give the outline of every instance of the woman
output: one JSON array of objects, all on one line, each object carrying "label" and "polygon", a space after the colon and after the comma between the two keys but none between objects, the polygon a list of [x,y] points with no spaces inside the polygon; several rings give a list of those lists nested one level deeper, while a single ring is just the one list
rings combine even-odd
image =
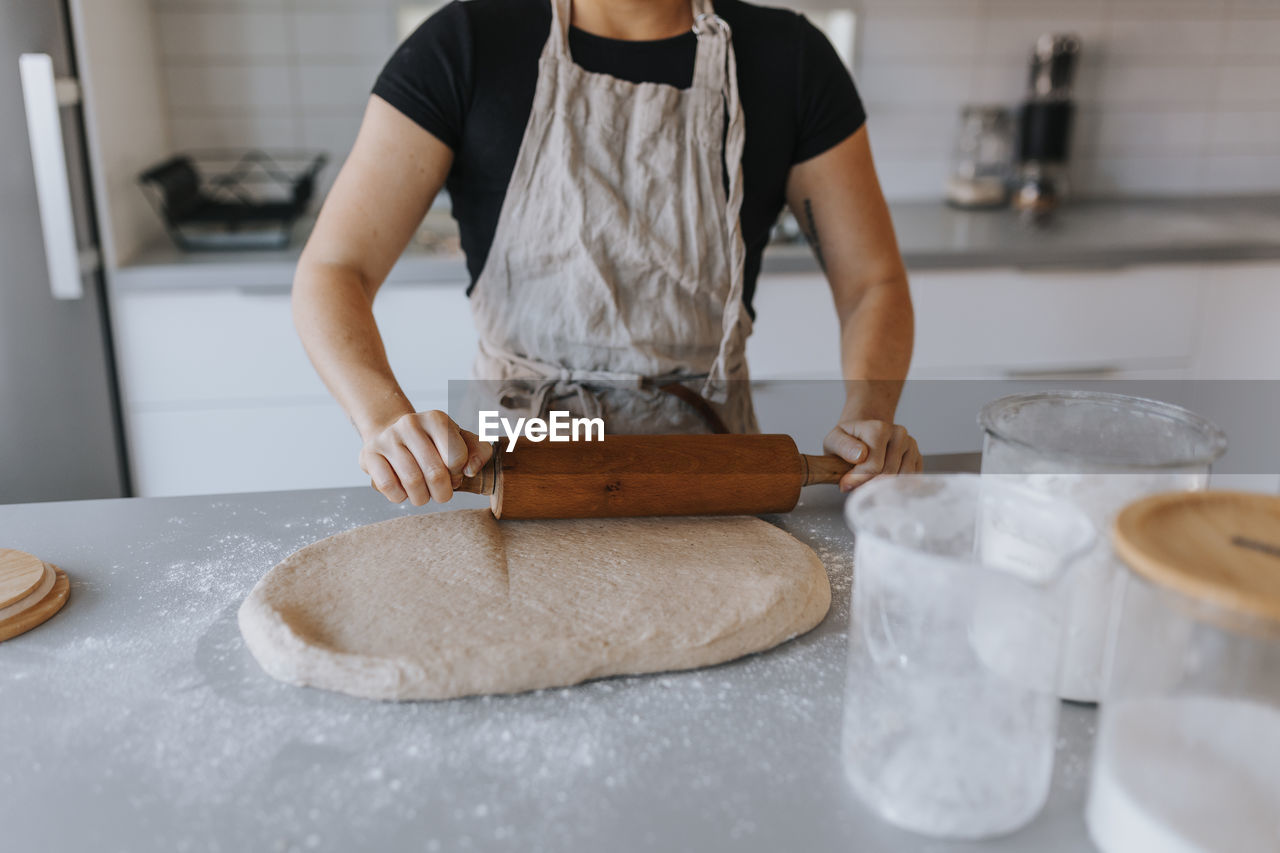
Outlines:
[{"label": "woman", "polygon": [[861,105],[851,79],[826,39],[803,18],[789,11],[724,0],[626,0],[471,0],[452,3],[428,20],[392,57],[375,85],[357,141],[330,194],[297,268],[293,301],[296,326],[315,367],[363,436],[360,462],[377,489],[392,501],[448,501],[463,474],[474,474],[493,451],[441,412],[416,413],[392,374],[370,309],[374,295],[442,186],[448,185],[473,281],[470,294],[481,345],[474,372],[489,398],[479,406],[541,416],[551,407],[605,417],[610,432],[754,431],[743,346],[752,322],[750,303],[770,227],[785,201],[797,215],[831,284],[840,324],[847,401],[823,447],[856,465],[840,484],[846,491],[876,475],[920,470],[917,443],[893,418],[912,349],[913,318],[906,278],[871,158]]}]

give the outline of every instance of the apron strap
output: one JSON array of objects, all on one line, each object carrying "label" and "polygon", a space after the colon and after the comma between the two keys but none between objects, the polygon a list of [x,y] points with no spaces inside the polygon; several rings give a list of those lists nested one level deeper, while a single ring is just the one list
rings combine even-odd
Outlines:
[{"label": "apron strap", "polygon": [[719,92],[723,89],[724,40],[717,37],[725,25],[722,19],[716,16],[710,0],[693,0],[692,9],[694,17],[693,31],[698,39],[692,83],[693,88]]},{"label": "apron strap", "polygon": [[543,51],[543,57],[560,57],[569,58],[571,54],[569,49],[568,36],[571,19],[571,0],[550,0],[552,15],[552,23],[551,30]]},{"label": "apron strap", "polygon": [[740,337],[750,320],[744,304],[745,247],[740,218],[743,195],[742,155],[745,141],[745,120],[740,102],[735,55],[730,26],[721,18],[708,10],[711,5],[710,0],[695,0],[695,9],[702,8],[695,20],[695,32],[700,40],[695,75],[700,69],[705,76],[702,82],[709,88],[720,90],[727,118],[724,146],[724,162],[728,180],[726,199],[725,222],[729,238],[730,280],[723,310],[723,326],[719,351],[702,389],[702,395],[721,402],[728,396],[727,383],[733,366],[728,362],[740,348]]}]

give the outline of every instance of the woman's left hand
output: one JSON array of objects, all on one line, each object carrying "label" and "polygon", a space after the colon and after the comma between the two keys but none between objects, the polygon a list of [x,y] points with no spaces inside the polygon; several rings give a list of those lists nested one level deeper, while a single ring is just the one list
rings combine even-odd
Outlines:
[{"label": "woman's left hand", "polygon": [[922,457],[916,441],[903,426],[880,420],[855,420],[840,423],[828,433],[823,443],[825,452],[841,457],[855,466],[839,482],[842,491],[848,492],[878,476],[905,473],[919,473],[923,467]]}]

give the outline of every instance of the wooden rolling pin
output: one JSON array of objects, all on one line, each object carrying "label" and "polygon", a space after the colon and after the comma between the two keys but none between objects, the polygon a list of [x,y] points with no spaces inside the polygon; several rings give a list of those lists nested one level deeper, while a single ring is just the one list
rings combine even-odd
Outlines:
[{"label": "wooden rolling pin", "polygon": [[595,442],[535,443],[521,439],[511,451],[495,451],[494,457],[476,476],[465,478],[457,491],[490,495],[494,517],[514,519],[781,513],[794,509],[804,485],[837,483],[852,465],[836,456],[802,455],[789,435],[672,435],[644,436],[614,435]]}]

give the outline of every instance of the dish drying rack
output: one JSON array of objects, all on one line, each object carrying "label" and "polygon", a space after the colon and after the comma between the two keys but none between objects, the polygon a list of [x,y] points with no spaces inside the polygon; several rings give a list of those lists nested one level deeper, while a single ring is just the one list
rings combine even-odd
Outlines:
[{"label": "dish drying rack", "polygon": [[144,171],[138,179],[177,246],[186,251],[261,249],[274,249],[288,247],[295,222],[306,212],[315,190],[315,180],[329,158],[323,152],[267,151],[255,149],[246,151],[216,150],[180,153]]}]

